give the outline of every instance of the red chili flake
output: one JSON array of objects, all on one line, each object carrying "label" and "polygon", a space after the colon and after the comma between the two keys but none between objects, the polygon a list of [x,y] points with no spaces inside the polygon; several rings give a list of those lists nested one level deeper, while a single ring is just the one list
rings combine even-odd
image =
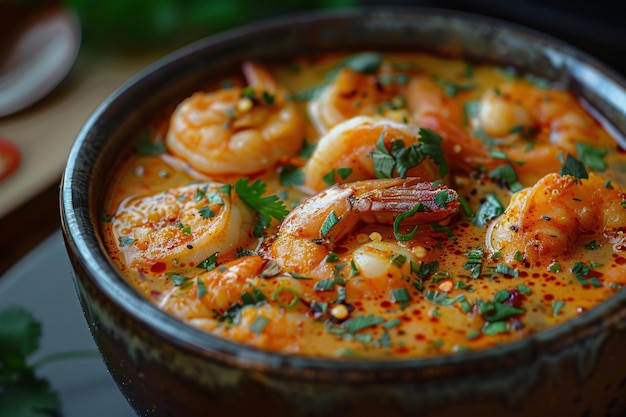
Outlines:
[{"label": "red chili flake", "polygon": [[15,144],[5,139],[0,138],[0,181],[4,180],[13,174],[18,167],[20,163],[21,159],[21,154],[19,150]]},{"label": "red chili flake", "polygon": [[157,262],[151,266],[150,271],[153,273],[160,273],[165,272],[165,271],[167,267],[165,263],[161,262]]}]

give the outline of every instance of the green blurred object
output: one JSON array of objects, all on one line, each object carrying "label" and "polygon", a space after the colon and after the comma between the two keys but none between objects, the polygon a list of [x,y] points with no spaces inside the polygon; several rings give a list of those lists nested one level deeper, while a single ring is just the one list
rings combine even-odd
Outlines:
[{"label": "green blurred object", "polygon": [[80,18],[83,32],[83,43],[88,47],[122,49],[149,49],[176,47],[196,39],[253,21],[290,12],[356,6],[358,0],[272,0],[265,2],[254,0],[109,0],[64,0],[68,5],[76,10]]}]

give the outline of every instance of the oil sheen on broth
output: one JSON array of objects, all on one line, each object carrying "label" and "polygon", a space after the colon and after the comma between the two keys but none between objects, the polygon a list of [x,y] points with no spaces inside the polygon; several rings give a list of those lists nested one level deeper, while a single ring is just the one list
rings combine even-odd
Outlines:
[{"label": "oil sheen on broth", "polygon": [[299,58],[284,64],[245,62],[228,77],[205,86],[145,129],[124,158],[110,186],[101,227],[110,257],[125,278],[151,302],[188,324],[224,338],[266,350],[311,356],[389,358],[421,357],[487,348],[520,339],[581,315],[616,292],[626,283],[623,230],[626,224],[623,154],[616,141],[576,98],[555,83],[513,71],[418,53],[364,53]]}]

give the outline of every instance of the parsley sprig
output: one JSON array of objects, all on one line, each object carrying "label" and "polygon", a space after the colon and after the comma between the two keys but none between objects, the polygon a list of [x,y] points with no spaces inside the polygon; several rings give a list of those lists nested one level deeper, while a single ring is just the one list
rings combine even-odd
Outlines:
[{"label": "parsley sprig", "polygon": [[61,402],[57,392],[52,388],[48,380],[37,375],[37,370],[46,364],[59,360],[83,357],[97,357],[97,351],[80,351],[64,352],[46,356],[35,362],[30,362],[28,358],[38,350],[41,333],[41,324],[27,311],[21,308],[13,307],[0,311],[0,377],[0,416],[30,417],[45,417],[58,414],[61,406]]},{"label": "parsley sprig", "polygon": [[377,178],[391,178],[395,169],[399,177],[404,178],[409,170],[417,166],[421,163],[429,156],[439,168],[439,174],[442,178],[448,174],[448,168],[442,148],[443,139],[438,134],[431,130],[426,128],[419,128],[419,143],[406,146],[402,140],[391,140],[389,151],[385,144],[386,131],[382,132],[377,141],[375,150],[370,154],[373,160],[375,173]]},{"label": "parsley sprig", "polygon": [[254,231],[255,237],[261,237],[263,232],[269,225],[272,218],[281,221],[289,212],[284,203],[275,195],[263,196],[266,192],[266,184],[259,179],[250,184],[250,178],[237,179],[234,187],[237,194],[248,206],[258,214],[258,219]]}]

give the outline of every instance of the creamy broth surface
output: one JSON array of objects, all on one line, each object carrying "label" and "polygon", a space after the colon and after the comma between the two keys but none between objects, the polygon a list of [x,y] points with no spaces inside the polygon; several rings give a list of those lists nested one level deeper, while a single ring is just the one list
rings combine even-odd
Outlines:
[{"label": "creamy broth surface", "polygon": [[283,64],[244,62],[232,75],[202,86],[174,110],[163,112],[135,141],[117,169],[105,201],[101,228],[110,258],[128,282],[154,304],[187,324],[219,336],[266,350],[312,356],[358,358],[397,358],[422,357],[489,348],[523,338],[579,316],[618,291],[626,283],[625,230],[626,226],[625,164],[621,148],[600,122],[591,117],[580,102],[558,84],[503,68],[478,65],[421,53],[364,53],[303,57]]}]

